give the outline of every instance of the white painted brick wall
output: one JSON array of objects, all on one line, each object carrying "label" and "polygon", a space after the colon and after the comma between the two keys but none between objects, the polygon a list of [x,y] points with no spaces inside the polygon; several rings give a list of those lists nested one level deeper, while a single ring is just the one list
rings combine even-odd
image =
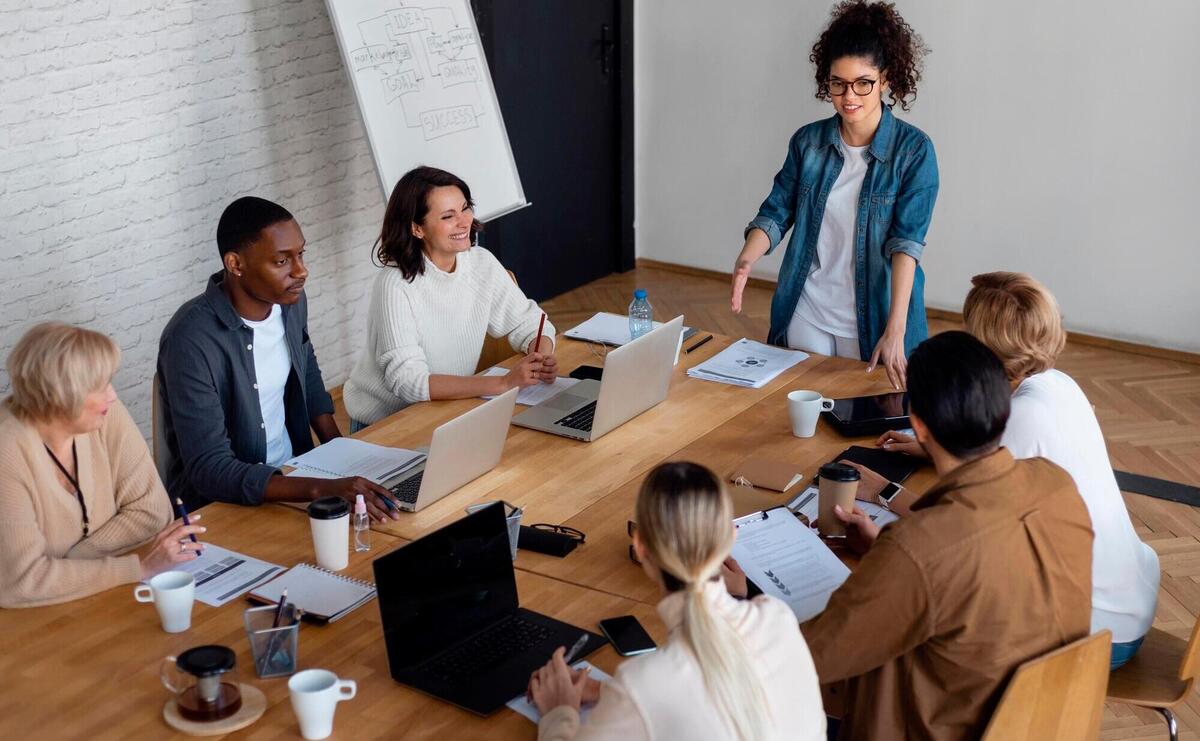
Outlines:
[{"label": "white painted brick wall", "polygon": [[[208,275],[220,267],[214,233],[221,210],[235,197],[252,194],[278,201],[295,214],[308,240],[310,330],[329,387],[345,381],[365,337],[366,292],[373,273],[370,256],[384,205],[361,121],[322,0],[209,0],[182,4],[165,0],[34,0],[0,6],[0,341],[0,357],[5,357],[24,330],[40,320],[55,319],[82,324],[115,337],[124,354],[114,385],[145,433],[149,433],[151,383],[160,331],[181,302],[202,292]],[[9,375],[0,367],[0,396],[9,393]]]}]

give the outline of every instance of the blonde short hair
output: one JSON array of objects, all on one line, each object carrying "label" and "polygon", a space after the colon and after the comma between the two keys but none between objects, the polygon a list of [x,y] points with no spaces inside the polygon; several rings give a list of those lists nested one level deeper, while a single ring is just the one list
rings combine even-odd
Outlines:
[{"label": "blonde short hair", "polygon": [[50,322],[35,325],[21,337],[7,358],[7,369],[11,379],[12,393],[7,402],[13,414],[23,421],[73,419],[81,412],[86,396],[107,387],[120,361],[120,350],[114,341],[104,334],[60,322]]},{"label": "blonde short hair", "polygon": [[993,272],[973,276],[973,286],[964,303],[963,316],[966,329],[1000,357],[1010,381],[1016,382],[1051,368],[1066,345],[1066,335],[1057,301],[1047,288],[1027,274],[1012,272]]}]

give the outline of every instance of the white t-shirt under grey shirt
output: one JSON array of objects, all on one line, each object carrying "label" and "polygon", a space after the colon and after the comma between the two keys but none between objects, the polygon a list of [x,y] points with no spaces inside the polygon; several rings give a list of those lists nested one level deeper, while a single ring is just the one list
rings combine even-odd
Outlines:
[{"label": "white t-shirt under grey shirt", "polygon": [[287,345],[281,307],[276,303],[267,318],[261,321],[253,321],[243,318],[243,322],[254,331],[253,352],[259,402],[266,433],[266,465],[278,466],[292,457],[293,449],[286,427],[284,395],[291,368],[291,363]]},{"label": "white t-shirt under grey shirt", "polygon": [[1113,472],[1102,433],[1090,403],[1078,385],[1064,373],[1052,369],[1025,379],[1014,392],[1010,416],[1002,442],[1017,459],[1043,457],[1065,469],[1072,476],[1090,514],[1094,534],[1092,580],[1092,631],[1110,628],[1114,644],[1132,641],[1144,636],[1151,625],[1156,606],[1160,575],[1158,556],[1136,534]]},{"label": "white t-shirt under grey shirt", "polygon": [[839,140],[843,158],[842,167],[827,198],[811,267],[794,312],[816,327],[837,337],[858,338],[855,283],[855,237],[860,194],[868,165],[865,155],[867,147],[852,147]]}]

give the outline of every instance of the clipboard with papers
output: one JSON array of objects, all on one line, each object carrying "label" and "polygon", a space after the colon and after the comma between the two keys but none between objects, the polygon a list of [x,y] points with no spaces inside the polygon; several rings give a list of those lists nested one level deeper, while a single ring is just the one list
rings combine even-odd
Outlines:
[{"label": "clipboard with papers", "polygon": [[787,603],[800,623],[824,611],[831,595],[850,576],[850,571],[819,537],[785,507],[778,507],[734,519],[738,537],[731,554],[747,575],[762,591]]}]

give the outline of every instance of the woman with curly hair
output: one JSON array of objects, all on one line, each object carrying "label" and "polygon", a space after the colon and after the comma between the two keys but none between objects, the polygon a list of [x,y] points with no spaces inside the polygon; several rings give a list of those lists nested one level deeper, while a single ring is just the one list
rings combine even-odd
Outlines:
[{"label": "woman with curly hair", "polygon": [[813,47],[810,59],[816,67],[816,98],[832,102],[836,115],[801,127],[791,138],[783,167],[776,176],[772,190],[745,231],[745,242],[733,270],[731,309],[740,313],[743,290],[754,262],[774,250],[788,230],[792,230],[772,303],[769,342],[811,352],[869,360],[868,372],[881,363],[894,387],[902,387],[907,355],[928,335],[923,295],[924,274],[918,265],[937,195],[938,173],[932,141],[921,130],[892,116],[891,107],[898,103],[905,111],[916,96],[922,58],[928,49],[891,3],[850,0],[834,7],[831,21]]}]

